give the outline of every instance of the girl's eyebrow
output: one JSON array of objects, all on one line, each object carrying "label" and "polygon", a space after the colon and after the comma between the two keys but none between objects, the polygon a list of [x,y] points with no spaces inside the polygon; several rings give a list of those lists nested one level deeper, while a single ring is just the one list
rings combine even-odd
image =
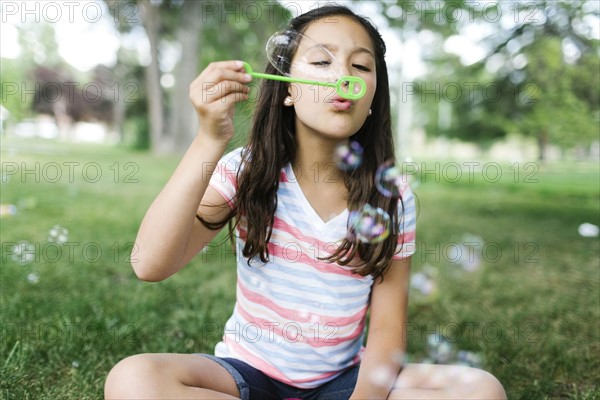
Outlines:
[{"label": "girl's eyebrow", "polygon": [[[310,46],[307,50],[310,49],[317,47],[323,47],[328,50],[331,51],[336,51],[338,48],[338,46],[331,44],[324,43],[321,43]],[[364,47],[355,47],[351,52],[351,54],[362,53],[366,53],[372,57],[375,58],[375,57],[372,51]]]}]

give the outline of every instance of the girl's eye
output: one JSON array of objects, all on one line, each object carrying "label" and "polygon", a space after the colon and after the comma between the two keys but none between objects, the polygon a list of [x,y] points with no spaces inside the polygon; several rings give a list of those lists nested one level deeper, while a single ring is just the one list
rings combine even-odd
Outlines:
[{"label": "girl's eye", "polygon": [[312,65],[323,66],[327,66],[331,64],[331,63],[332,62],[323,60],[324,61],[319,61],[311,62]]},{"label": "girl's eye", "polygon": [[367,67],[359,64],[352,64],[353,67],[362,71],[369,72],[371,71],[370,68]]}]

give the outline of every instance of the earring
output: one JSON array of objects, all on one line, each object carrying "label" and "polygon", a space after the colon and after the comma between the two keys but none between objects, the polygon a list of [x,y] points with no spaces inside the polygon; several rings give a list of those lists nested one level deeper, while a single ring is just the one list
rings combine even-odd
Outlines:
[{"label": "earring", "polygon": [[287,96],[284,100],[284,104],[285,106],[289,106],[293,105],[293,99],[289,96]]},{"label": "earring", "polygon": [[372,109],[369,109],[368,115],[370,115],[368,116],[372,115]]}]

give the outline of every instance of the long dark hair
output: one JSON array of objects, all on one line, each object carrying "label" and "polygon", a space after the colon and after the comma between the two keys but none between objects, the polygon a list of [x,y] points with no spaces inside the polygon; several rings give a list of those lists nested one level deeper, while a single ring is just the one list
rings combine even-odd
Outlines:
[{"label": "long dark hair", "polygon": [[[402,198],[383,196],[374,186],[374,177],[378,166],[385,162],[394,160],[394,146],[391,127],[390,100],[387,66],[384,58],[386,47],[379,33],[369,20],[356,14],[344,6],[330,5],[312,10],[293,19],[287,29],[303,33],[311,22],[321,18],[346,15],[361,24],[370,36],[375,50],[377,85],[371,108],[372,112],[364,124],[350,139],[359,143],[364,149],[362,162],[358,168],[345,174],[344,182],[348,192],[348,210],[353,211],[358,210],[367,203],[374,207],[380,207],[390,215],[392,229],[388,238],[378,243],[364,243],[350,236],[344,239],[334,252],[323,260],[351,266],[354,272],[363,276],[383,277],[395,252],[398,238],[398,200],[403,207]],[[284,107],[283,102],[288,93],[287,84],[271,80],[264,80],[261,85],[258,100],[248,144],[242,152],[242,166],[237,176],[238,190],[234,202],[235,206],[223,222],[210,223],[200,218],[203,224],[212,229],[220,229],[233,217],[245,217],[247,221],[247,234],[243,254],[245,258],[259,257],[262,262],[268,262],[268,243],[272,233],[281,169],[289,163],[293,163],[296,152],[295,125],[295,112],[293,107]],[[281,74],[270,63],[264,72],[271,74]]]}]

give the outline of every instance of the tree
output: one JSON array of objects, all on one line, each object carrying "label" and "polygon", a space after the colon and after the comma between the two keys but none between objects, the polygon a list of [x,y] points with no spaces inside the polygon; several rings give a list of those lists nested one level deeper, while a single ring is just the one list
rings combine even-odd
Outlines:
[{"label": "tree", "polygon": [[[153,152],[179,152],[187,148],[196,133],[197,118],[188,98],[189,85],[203,67],[211,61],[236,58],[251,60],[252,56],[262,53],[263,44],[271,33],[280,28],[289,13],[279,5],[269,1],[253,2],[251,9],[243,1],[222,1],[206,2],[191,0],[156,0],[152,1],[130,0],[126,2],[117,0],[105,0],[121,32],[125,33],[142,26],[150,44],[151,58],[150,64],[144,67],[144,91],[147,101],[147,114],[150,132],[149,141]],[[174,84],[172,88],[161,86],[161,77],[167,72],[161,69],[164,45],[180,47],[180,56],[173,72]],[[128,7],[132,10],[139,10],[139,19],[131,19],[131,13],[121,12]],[[248,109],[241,108],[241,115],[236,120],[244,120],[248,115]],[[142,115],[134,117],[142,124]]]},{"label": "tree", "polygon": [[[383,3],[383,8],[392,26],[400,30],[404,38],[416,31],[429,31],[438,41],[425,52],[431,72],[417,85],[417,89],[428,89],[427,84],[432,82],[439,83],[441,99],[435,104],[429,104],[424,108],[429,116],[427,127],[428,133],[452,136],[487,143],[511,132],[517,132],[537,138],[540,146],[540,158],[544,157],[547,144],[553,143],[565,146],[583,145],[598,137],[599,114],[598,85],[598,40],[591,37],[590,17],[599,15],[598,3],[594,1],[581,1],[565,2],[539,0],[525,3],[513,1],[487,3],[460,1],[447,2],[427,1]],[[478,42],[488,50],[488,55],[472,65],[464,66],[457,55],[444,52],[443,47],[447,40],[473,26],[484,27],[480,31],[489,31]],[[438,118],[449,106],[454,119],[441,118],[445,122],[440,126]],[[462,91],[457,97],[451,85],[456,83]]]}]

